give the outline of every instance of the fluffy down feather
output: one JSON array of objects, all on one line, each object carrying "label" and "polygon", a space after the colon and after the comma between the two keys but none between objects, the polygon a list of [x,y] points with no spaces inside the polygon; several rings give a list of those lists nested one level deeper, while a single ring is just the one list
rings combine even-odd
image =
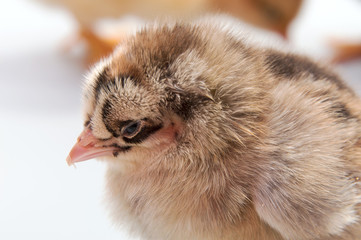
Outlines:
[{"label": "fluffy down feather", "polygon": [[111,215],[117,223],[126,224],[145,239],[341,239],[361,239],[360,209],[361,197],[361,108],[360,100],[346,84],[330,70],[304,57],[246,44],[241,34],[208,20],[203,22],[189,23],[159,24],[148,26],[122,43],[112,55],[98,64],[89,75],[84,94],[85,110],[85,130],[68,158],[68,162],[72,163],[92,157],[95,153],[108,163],[107,189]]}]

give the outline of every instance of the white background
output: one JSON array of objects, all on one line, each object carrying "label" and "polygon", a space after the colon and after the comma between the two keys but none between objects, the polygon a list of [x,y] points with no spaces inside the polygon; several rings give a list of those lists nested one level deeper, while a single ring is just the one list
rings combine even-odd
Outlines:
[{"label": "white background", "polygon": [[[104,165],[96,161],[88,161],[77,165],[77,168],[67,167],[65,159],[82,128],[81,109],[81,88],[83,75],[86,71],[78,54],[70,54],[61,50],[62,45],[76,30],[75,22],[70,14],[60,9],[46,7],[36,2],[24,0],[0,0],[0,239],[35,239],[39,240],[74,239],[130,239],[126,232],[114,227],[109,220],[103,203]],[[290,32],[291,43],[298,49],[319,59],[327,58],[332,53],[327,45],[330,38],[361,39],[361,2],[357,0],[307,0],[304,5]],[[361,59],[334,67],[360,94],[361,90]]]}]

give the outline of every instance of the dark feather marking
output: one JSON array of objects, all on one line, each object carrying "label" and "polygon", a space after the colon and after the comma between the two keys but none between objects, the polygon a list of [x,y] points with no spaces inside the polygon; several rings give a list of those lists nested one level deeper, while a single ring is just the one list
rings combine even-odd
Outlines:
[{"label": "dark feather marking", "polygon": [[285,54],[274,52],[270,52],[266,57],[266,64],[270,70],[273,74],[282,78],[290,80],[299,77],[303,74],[307,73],[312,75],[314,80],[323,80],[327,79],[327,80],[336,84],[340,89],[344,89],[348,88],[342,81],[339,77],[318,66],[314,63],[308,59],[304,57],[295,56],[290,54]]},{"label": "dark feather marking", "polygon": [[328,102],[330,104],[329,111],[334,116],[337,118],[348,119],[356,118],[349,110],[345,104],[341,102],[340,103],[337,99],[331,98],[327,98],[322,101],[322,103]]},{"label": "dark feather marking", "polygon": [[116,129],[112,128],[112,118],[110,117],[112,114],[112,106],[109,99],[106,99],[103,105],[102,112],[102,119],[107,130],[115,137],[119,137],[121,135],[118,133],[118,129]]},{"label": "dark feather marking", "polygon": [[130,146],[123,146],[123,147],[116,144],[111,145],[115,147],[118,149],[113,152],[113,156],[116,157],[118,156],[120,152],[124,153],[129,151],[132,147]]},{"label": "dark feather marking", "polygon": [[117,86],[116,81],[120,81],[122,88],[124,88],[126,79],[127,80],[132,80],[136,83],[138,82],[134,80],[136,78],[132,75],[136,76],[140,74],[136,74],[135,70],[131,72],[134,75],[124,74],[120,75],[117,79],[109,74],[109,68],[105,67],[102,72],[98,75],[96,83],[94,87],[94,92],[95,100],[98,101],[101,89],[105,89],[110,90],[112,85],[113,86]]},{"label": "dark feather marking", "polygon": [[120,79],[121,81],[121,85],[123,89],[125,85],[125,77],[121,76]]},{"label": "dark feather marking", "polygon": [[340,102],[336,102],[331,108],[335,114],[337,118],[349,119],[353,118],[352,114],[350,112],[344,104]]},{"label": "dark feather marking", "polygon": [[116,147],[117,149],[117,151],[124,152],[125,152],[131,149],[131,146],[121,146],[115,143],[110,146],[112,147]]},{"label": "dark feather marking", "polygon": [[186,120],[190,119],[193,115],[193,111],[197,108],[202,106],[208,102],[213,100],[209,98],[210,97],[201,94],[191,93],[184,93],[180,94],[180,103],[178,104],[174,102],[171,101],[171,107],[174,112],[184,120]]},{"label": "dark feather marking", "polygon": [[131,80],[134,85],[139,85],[141,81],[143,74],[142,72],[137,65],[133,64],[129,64],[129,65],[126,70],[126,72],[122,73],[122,78],[125,80]]},{"label": "dark feather marking", "polygon": [[192,115],[193,114],[191,114],[193,110],[195,105],[198,101],[195,99],[187,97],[185,97],[181,100],[181,104],[175,106],[174,109],[175,113],[181,117],[185,120],[189,119]]},{"label": "dark feather marking", "polygon": [[143,128],[135,137],[131,138],[129,138],[123,137],[123,140],[128,143],[137,144],[142,142],[146,139],[152,134],[153,134],[157,131],[163,127],[163,125],[161,124],[153,126],[147,126],[143,127]]},{"label": "dark feather marking", "polygon": [[126,69],[130,71],[131,72],[127,73],[128,74],[123,73],[118,76],[118,78],[120,81],[122,88],[126,87],[125,86],[126,81],[130,80],[131,81],[136,85],[138,85],[138,75],[140,74],[135,71],[137,70],[133,70],[132,71],[132,67],[128,67],[131,68],[131,69]]},{"label": "dark feather marking", "polygon": [[94,92],[95,100],[98,101],[99,95],[102,88],[106,85],[109,80],[110,77],[108,73],[109,71],[108,67],[105,67],[102,72],[98,75],[96,83],[94,87]]},{"label": "dark feather marking", "polygon": [[84,123],[84,127],[88,127],[90,123],[90,120],[88,120]]}]

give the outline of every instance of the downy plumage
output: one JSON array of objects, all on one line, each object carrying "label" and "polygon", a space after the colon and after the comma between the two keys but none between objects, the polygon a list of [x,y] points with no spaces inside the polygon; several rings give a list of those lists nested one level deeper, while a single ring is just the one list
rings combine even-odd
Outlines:
[{"label": "downy plumage", "polygon": [[304,57],[267,48],[259,48],[246,43],[239,34],[215,22],[200,21],[195,23],[156,24],[145,28],[122,43],[113,54],[96,65],[88,77],[84,94],[85,110],[85,128],[68,158],[69,164],[99,156],[108,163],[107,188],[111,214],[116,222],[127,225],[145,239],[253,239],[361,239],[361,138],[361,104],[354,92],[334,73]]}]

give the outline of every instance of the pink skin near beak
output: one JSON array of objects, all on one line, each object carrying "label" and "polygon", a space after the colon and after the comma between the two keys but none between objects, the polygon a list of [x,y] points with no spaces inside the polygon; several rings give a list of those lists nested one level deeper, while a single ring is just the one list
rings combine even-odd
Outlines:
[{"label": "pink skin near beak", "polygon": [[85,128],[78,138],[76,143],[71,150],[66,160],[69,166],[77,162],[79,162],[103,156],[112,156],[114,151],[117,149],[114,147],[99,147],[95,146],[101,141],[95,137],[92,133],[90,129],[86,128]]}]

